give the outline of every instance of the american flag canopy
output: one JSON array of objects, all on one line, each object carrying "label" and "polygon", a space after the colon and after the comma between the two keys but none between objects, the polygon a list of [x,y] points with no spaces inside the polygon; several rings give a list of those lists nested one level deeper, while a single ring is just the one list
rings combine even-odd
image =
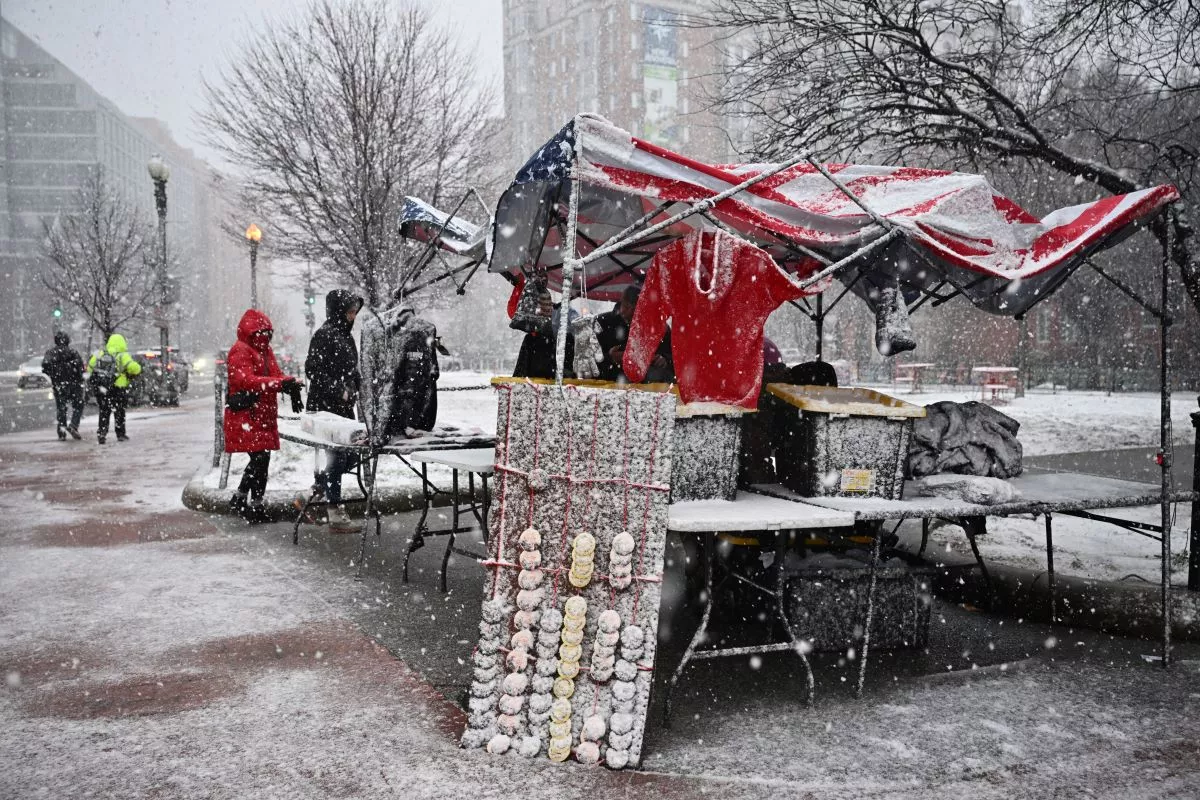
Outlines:
[{"label": "american flag canopy", "polygon": [[[840,164],[823,165],[863,204],[887,223],[882,225],[812,165],[802,161],[718,203],[712,213],[719,220],[770,253],[783,268],[804,277],[822,266],[804,248],[833,262],[888,234],[887,225],[900,230],[902,236],[840,273],[838,278],[871,303],[875,288],[898,277],[907,293],[953,286],[984,310],[1010,315],[1020,313],[1054,290],[1089,254],[1114,244],[1179,196],[1174,186],[1164,185],[1061,209],[1039,218],[994,190],[982,175],[905,167]],[[653,209],[660,209],[656,222],[772,168],[767,164],[707,165],[636,138],[595,115],[579,115],[528,160],[501,198],[496,211],[490,271],[516,273],[536,263],[549,270],[552,288],[561,290],[562,249],[571,179],[579,182],[578,253],[583,257]],[[626,285],[641,278],[658,248],[710,222],[697,215],[589,264],[575,286],[596,299],[615,299]]]}]

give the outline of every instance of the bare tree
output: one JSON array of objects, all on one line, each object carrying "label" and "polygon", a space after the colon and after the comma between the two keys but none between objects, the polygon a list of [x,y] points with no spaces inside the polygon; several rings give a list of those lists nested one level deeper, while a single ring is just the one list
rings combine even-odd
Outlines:
[{"label": "bare tree", "polygon": [[340,282],[362,292],[373,305],[386,298],[400,280],[406,245],[397,235],[398,213],[404,194],[418,195],[436,205],[460,194],[468,184],[480,151],[492,91],[474,84],[475,60],[446,30],[436,29],[424,7],[374,0],[318,0],[300,19],[270,26],[248,43],[215,82],[206,84],[207,109],[200,115],[210,142],[244,173],[245,205],[260,210],[271,233],[271,247],[280,257],[322,264]]},{"label": "bare tree", "polygon": [[[1200,308],[1200,251],[1192,221],[1200,131],[1200,70],[1196,67],[1200,34],[1200,8],[1185,0],[1070,0],[915,2],[904,0],[721,0],[709,23],[728,29],[736,68],[724,99],[728,113],[750,117],[759,129],[755,155],[768,157],[809,145],[834,156],[932,162],[940,156],[987,167],[1019,159],[1040,165],[1047,173],[1076,179],[1079,200],[1095,197],[1095,189],[1121,194],[1161,182],[1174,182],[1185,196],[1169,213],[1174,245],[1172,253],[1193,303]],[[1167,225],[1158,225],[1155,235],[1166,238]]]},{"label": "bare tree", "polygon": [[78,308],[105,337],[133,321],[146,318],[157,297],[154,266],[145,247],[147,240],[146,224],[134,206],[114,188],[106,183],[101,169],[97,168],[77,192],[76,210],[44,223],[43,249],[50,263],[41,276],[42,282],[55,297]]}]

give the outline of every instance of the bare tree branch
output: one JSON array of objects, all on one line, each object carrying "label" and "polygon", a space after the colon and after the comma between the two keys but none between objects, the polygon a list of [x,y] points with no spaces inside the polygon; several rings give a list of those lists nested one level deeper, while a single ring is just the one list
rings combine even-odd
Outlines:
[{"label": "bare tree branch", "polygon": [[707,22],[728,31],[723,38],[735,67],[720,99],[728,113],[748,119],[758,130],[752,147],[755,158],[777,157],[800,148],[814,147],[839,157],[993,167],[1011,160],[1025,160],[1109,193],[1123,193],[1159,183],[1175,183],[1185,198],[1171,209],[1173,254],[1192,302],[1200,308],[1200,264],[1190,208],[1196,199],[1200,124],[1200,10],[1189,0],[1033,0],[1020,4],[988,0],[958,0],[952,3],[916,3],[906,0],[721,0]]},{"label": "bare tree branch", "polygon": [[341,282],[363,293],[375,305],[395,289],[407,254],[406,245],[398,236],[398,213],[404,194],[418,195],[436,204],[467,185],[484,147],[485,111],[491,104],[491,89],[474,85],[474,57],[458,46],[450,32],[436,28],[424,8],[412,3],[400,6],[381,0],[317,0],[300,19],[272,27],[247,44],[239,56],[206,89],[207,107],[201,115],[209,143],[244,171],[244,205],[260,210],[271,229],[271,245],[281,256],[321,264]]},{"label": "bare tree branch", "polygon": [[50,263],[41,276],[42,282],[55,297],[78,308],[106,337],[133,321],[145,319],[152,308],[157,288],[151,252],[145,248],[148,232],[136,209],[115,189],[106,183],[101,170],[97,168],[78,191],[75,211],[44,223],[43,249]]}]

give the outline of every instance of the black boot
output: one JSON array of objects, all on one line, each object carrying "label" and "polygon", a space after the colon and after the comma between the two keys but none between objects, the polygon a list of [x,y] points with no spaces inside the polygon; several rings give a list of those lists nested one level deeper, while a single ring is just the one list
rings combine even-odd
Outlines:
[{"label": "black boot", "polygon": [[74,440],[81,440],[81,436],[76,426],[67,427],[67,431]]},{"label": "black boot", "polygon": [[232,497],[229,503],[229,507],[231,514],[245,518],[246,516],[247,505],[246,496],[243,494],[235,493]]},{"label": "black boot", "polygon": [[59,440],[66,440],[66,432],[60,424],[57,428],[57,436]]}]

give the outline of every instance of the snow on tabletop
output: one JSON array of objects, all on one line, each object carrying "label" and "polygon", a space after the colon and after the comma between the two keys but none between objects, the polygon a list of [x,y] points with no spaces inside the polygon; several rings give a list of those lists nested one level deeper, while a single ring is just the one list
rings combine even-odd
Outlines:
[{"label": "snow on tabletop", "polygon": [[717,500],[697,500],[672,503],[668,509],[670,530],[683,532],[700,531],[715,531],[774,530],[791,528],[840,527],[853,525],[854,519],[851,513],[824,509],[814,505],[771,497],[753,492],[738,491],[735,501]]},{"label": "snow on tabletop", "polygon": [[[602,760],[613,769],[639,763],[653,671],[662,580],[675,401],[670,394],[512,383],[499,388],[497,463],[479,641],[472,658],[474,673],[464,746],[562,761],[571,756],[587,764]],[[503,674],[526,676],[532,670],[528,696],[514,691],[527,685],[500,679]],[[589,737],[611,719],[614,726],[601,742],[581,736],[586,723]],[[601,630],[601,617],[611,627],[611,610],[618,615],[620,631]],[[537,632],[536,659],[528,651],[528,632]]]}]

